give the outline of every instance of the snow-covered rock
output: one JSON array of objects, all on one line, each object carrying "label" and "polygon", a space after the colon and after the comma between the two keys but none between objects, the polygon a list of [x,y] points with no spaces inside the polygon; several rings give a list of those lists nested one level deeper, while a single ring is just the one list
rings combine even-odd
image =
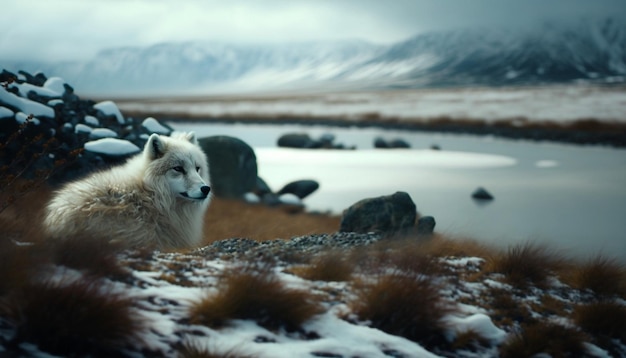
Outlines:
[{"label": "snow-covered rock", "polygon": [[0,118],[10,118],[15,116],[14,112],[7,108],[2,106],[0,106]]},{"label": "snow-covered rock", "polygon": [[[79,122],[74,128],[74,132],[77,133],[86,133],[88,134],[92,132],[93,130],[94,129],[84,124],[80,124]],[[65,124],[68,125],[71,127],[71,124],[67,123]]]},{"label": "snow-covered rock", "polygon": [[145,119],[142,123],[143,128],[149,133],[155,133],[165,135],[169,135],[171,132],[171,130],[159,123],[155,118],[151,117]]},{"label": "snow-covered rock", "polygon": [[4,90],[0,90],[0,101],[12,107],[19,108],[22,112],[26,113],[31,114],[38,117],[48,117],[53,118],[55,115],[54,110],[48,106],[42,104],[28,99],[20,97],[10,92]]},{"label": "snow-covered rock", "polygon": [[94,105],[93,107],[108,116],[115,116],[120,125],[126,124],[123,116],[116,104],[112,101],[104,101]]},{"label": "snow-covered rock", "polygon": [[84,146],[85,150],[95,153],[100,154],[111,156],[126,156],[131,154],[135,154],[140,152],[140,148],[131,142],[126,140],[113,138],[105,138],[97,140],[87,142]]},{"label": "snow-covered rock", "polygon": [[90,139],[110,138],[114,138],[118,137],[118,134],[114,131],[110,129],[106,128],[96,128],[91,131],[90,135]]}]

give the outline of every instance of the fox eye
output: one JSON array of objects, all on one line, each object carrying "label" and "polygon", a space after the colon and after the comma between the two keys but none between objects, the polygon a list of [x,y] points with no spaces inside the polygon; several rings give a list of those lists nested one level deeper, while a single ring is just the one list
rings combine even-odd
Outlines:
[{"label": "fox eye", "polygon": [[175,166],[177,167],[173,167],[172,169],[178,172],[183,173],[184,173],[184,168],[181,166]]},{"label": "fox eye", "polygon": [[196,170],[199,174],[200,170],[200,167],[198,166],[197,165]]}]

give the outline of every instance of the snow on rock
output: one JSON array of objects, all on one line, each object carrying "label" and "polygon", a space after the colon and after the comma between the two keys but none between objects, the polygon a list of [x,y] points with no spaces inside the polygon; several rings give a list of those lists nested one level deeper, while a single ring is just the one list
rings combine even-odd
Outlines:
[{"label": "snow on rock", "polygon": [[474,332],[483,338],[488,340],[493,344],[501,343],[507,335],[505,331],[495,326],[491,320],[490,317],[482,313],[477,313],[467,317],[447,316],[446,321],[453,327],[453,331],[449,332],[451,340],[458,334],[470,331]]},{"label": "snow on rock", "polygon": [[101,126],[99,121],[96,117],[88,115],[87,114],[84,118],[84,122],[88,125],[95,127]]},{"label": "snow on rock", "polygon": [[290,193],[286,193],[279,196],[279,198],[280,202],[291,205],[301,205],[303,204],[301,199],[294,194]]},{"label": "snow on rock", "polygon": [[49,100],[47,103],[48,106],[53,107],[59,104],[62,104],[63,102],[63,100],[59,99],[51,99],[53,100]]},{"label": "snow on rock", "polygon": [[[26,114],[22,112],[19,112],[15,114],[15,118],[18,123],[20,124],[24,124],[28,119],[29,115]],[[39,119],[38,119],[34,117],[31,120],[33,124],[39,125],[40,123]]]},{"label": "snow on rock", "polygon": [[244,194],[244,200],[249,203],[258,203],[260,202],[260,198],[255,193],[251,192],[248,192]]},{"label": "snow on rock", "polygon": [[6,118],[10,118],[14,117],[14,112],[7,108],[2,106],[0,106],[0,119]]},{"label": "snow on rock", "polygon": [[[74,132],[77,133],[91,133],[93,129],[90,127],[84,124],[77,124],[74,128]],[[66,125],[68,124],[70,123],[66,123]],[[71,123],[70,126],[71,128]]]},{"label": "snow on rock", "polygon": [[10,92],[4,90],[0,90],[0,102],[2,102],[9,106],[14,107],[20,109],[23,113],[33,114],[33,116],[54,118],[55,114],[54,110],[47,106],[37,102],[30,100],[26,98],[22,98]]},{"label": "snow on rock", "polygon": [[124,118],[122,114],[116,104],[112,101],[104,101],[98,103],[93,106],[95,109],[99,110],[104,114],[108,116],[115,116],[117,119],[118,123],[123,125],[125,122]]},{"label": "snow on rock", "polygon": [[85,143],[84,148],[86,150],[94,153],[107,155],[112,156],[123,156],[133,154],[140,152],[140,148],[134,144],[129,141],[120,139],[112,138],[105,138]]},{"label": "snow on rock", "polygon": [[118,134],[114,131],[110,129],[106,128],[96,128],[91,131],[90,136],[91,139],[110,138],[114,138],[118,137]]},{"label": "snow on rock", "polygon": [[165,135],[169,135],[171,131],[171,130],[167,128],[158,122],[155,118],[151,117],[147,118],[142,122],[142,126],[150,133],[155,133]]},{"label": "snow on rock", "polygon": [[57,92],[51,89],[34,85],[25,82],[23,83],[14,83],[9,86],[9,88],[17,88],[19,92],[21,97],[27,97],[28,93],[32,91],[33,92],[40,96],[47,97],[59,97],[63,95],[63,91]]},{"label": "snow on rock", "polygon": [[62,78],[58,77],[51,77],[46,80],[46,81],[43,86],[45,88],[51,91],[57,93],[60,97],[65,91],[65,90],[64,86],[65,82]]}]

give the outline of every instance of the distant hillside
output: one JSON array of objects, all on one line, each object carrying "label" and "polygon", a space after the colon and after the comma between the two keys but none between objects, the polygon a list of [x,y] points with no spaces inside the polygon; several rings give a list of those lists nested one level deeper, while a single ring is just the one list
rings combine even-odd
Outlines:
[{"label": "distant hillside", "polygon": [[92,60],[81,62],[47,63],[34,61],[10,62],[0,60],[0,65],[10,70],[23,69],[59,75],[89,94],[143,93],[173,93],[183,91],[192,93],[252,91],[262,89],[334,87],[353,88],[407,88],[468,85],[490,86],[577,82],[626,83],[626,22],[610,19],[544,25],[528,30],[497,29],[470,29],[420,34],[401,42],[387,46],[376,45],[361,41],[301,43],[279,45],[210,43],[197,42],[163,43],[147,47],[126,47],[103,50]]}]

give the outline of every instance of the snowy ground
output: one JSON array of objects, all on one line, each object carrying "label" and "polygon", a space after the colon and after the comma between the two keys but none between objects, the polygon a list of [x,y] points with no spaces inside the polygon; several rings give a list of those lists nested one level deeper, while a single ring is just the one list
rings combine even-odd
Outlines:
[{"label": "snowy ground", "polygon": [[[490,357],[498,355],[498,346],[515,336],[523,319],[514,318],[507,323],[494,324],[495,309],[499,309],[490,302],[490,292],[509,292],[520,312],[525,310],[533,318],[570,327],[574,325],[566,310],[550,310],[543,307],[541,302],[556,302],[566,308],[595,301],[596,297],[588,292],[573,289],[552,276],[544,288],[533,286],[523,289],[506,284],[504,274],[481,274],[485,260],[479,257],[443,257],[438,261],[443,270],[430,278],[441,284],[440,292],[441,298],[453,304],[457,310],[442,319],[448,324],[445,336],[452,342],[460,335],[473,331],[479,341],[459,347],[452,345],[429,351],[419,344],[402,337],[386,333],[364,322],[344,319],[350,316],[350,303],[354,298],[353,289],[358,279],[367,280],[368,276],[356,270],[352,280],[343,282],[310,281],[292,274],[293,262],[278,261],[273,270],[283,285],[290,289],[304,290],[318,296],[322,301],[325,311],[304,323],[299,331],[271,330],[263,327],[253,320],[232,320],[224,328],[215,328],[189,323],[189,309],[202,298],[217,291],[217,283],[226,270],[240,264],[245,257],[220,254],[209,247],[186,254],[154,252],[148,255],[130,251],[119,256],[120,262],[132,271],[129,279],[105,279],[107,285],[135,300],[136,314],[144,319],[145,327],[136,343],[125,352],[130,355],[176,356],[182,342],[212,352],[215,356],[276,357],[381,357]],[[587,340],[584,344],[590,357],[610,357],[610,353]],[[81,273],[68,269],[58,269],[56,279],[67,282],[81,278]],[[21,344],[21,349],[34,356],[55,357],[39,351],[34,344]],[[12,332],[0,321],[0,342],[10,339]],[[626,352],[623,342],[614,341],[614,348]],[[219,243],[221,248],[237,247],[236,242],[229,244]],[[0,343],[0,353],[5,349]]]},{"label": "snowy ground", "polygon": [[621,87],[593,87],[580,85],[576,86],[525,87],[505,88],[434,89],[372,92],[360,92],[260,95],[221,97],[155,99],[137,100],[129,99],[116,101],[122,111],[149,113],[160,113],[165,116],[178,115],[189,117],[271,117],[280,116],[355,119],[434,119],[444,117],[455,119],[499,120],[504,119],[525,119],[533,121],[548,121],[563,122],[593,118],[604,121],[626,122],[626,89]]}]

